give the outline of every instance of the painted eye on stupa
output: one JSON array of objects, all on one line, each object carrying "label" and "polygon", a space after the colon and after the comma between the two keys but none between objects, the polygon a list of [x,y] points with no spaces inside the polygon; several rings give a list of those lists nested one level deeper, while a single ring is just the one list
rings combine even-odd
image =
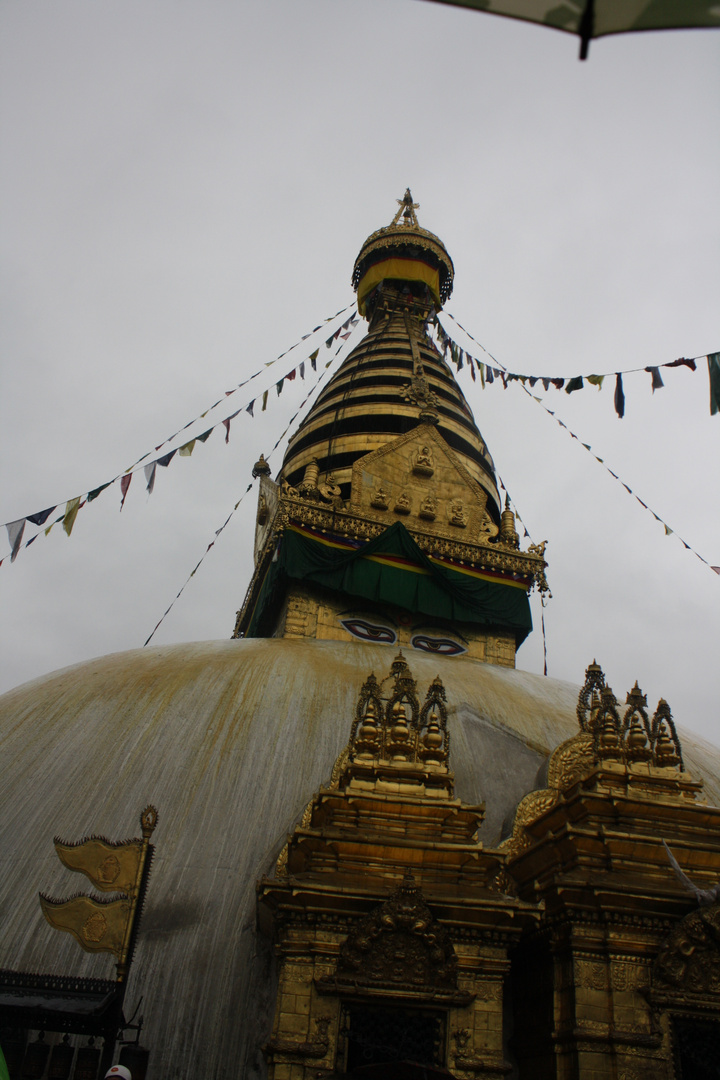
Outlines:
[{"label": "painted eye on stupa", "polygon": [[411,637],[411,644],[413,648],[420,650],[443,655],[459,655],[468,651],[465,647],[455,640],[445,637],[436,637],[423,634],[416,634]]},{"label": "painted eye on stupa", "polygon": [[342,626],[351,634],[358,639],[372,642],[394,644],[397,640],[397,633],[389,627],[379,624],[372,623],[364,619],[350,617],[339,620]]}]

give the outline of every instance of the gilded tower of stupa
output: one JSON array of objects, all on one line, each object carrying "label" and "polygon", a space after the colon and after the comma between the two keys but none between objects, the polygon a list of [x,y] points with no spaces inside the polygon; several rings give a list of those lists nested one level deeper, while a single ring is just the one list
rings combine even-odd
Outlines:
[{"label": "gilded tower of stupa", "polygon": [[[500,1080],[717,1080],[720,1047],[720,751],[677,727],[667,701],[653,707],[638,685],[617,696],[594,660],[579,687],[518,669],[515,652],[531,629],[529,591],[546,589],[544,545],[521,548],[512,511],[499,497],[493,461],[460,388],[428,331],[453,286],[454,266],[441,240],[420,226],[409,190],[392,223],[368,236],[354,265],[353,282],[369,332],[332,377],[291,440],[277,477],[260,456],[254,573],[231,640],[159,646],[102,657],[44,676],[1,697],[0,1038],[12,1080],[101,1080],[107,1063],[121,1061],[135,1080]],[[77,870],[84,875],[81,895],[69,896]],[[140,817],[142,838],[122,840]]]},{"label": "gilded tower of stupa", "polygon": [[348,356],[291,439],[276,482],[262,459],[256,466],[260,487],[256,540],[256,570],[234,632],[238,636],[274,636],[373,640],[453,655],[461,653],[492,663],[514,666],[516,650],[532,627],[527,593],[535,585],[545,588],[543,551],[538,545],[521,552],[512,511],[501,506],[492,458],[452,372],[428,334],[428,325],[452,291],[454,266],[441,240],[420,226],[409,190],[391,224],[371,234],[362,246],[352,273],[360,312],[368,322],[368,335]]}]

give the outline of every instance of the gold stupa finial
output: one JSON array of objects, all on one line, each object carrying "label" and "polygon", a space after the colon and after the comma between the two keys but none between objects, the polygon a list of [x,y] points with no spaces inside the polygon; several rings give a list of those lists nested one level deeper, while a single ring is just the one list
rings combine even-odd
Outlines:
[{"label": "gold stupa finial", "polygon": [[399,208],[394,217],[391,225],[399,224],[402,215],[404,225],[418,227],[419,225],[415,211],[418,209],[420,204],[413,202],[412,195],[408,186],[402,199],[397,201]]}]

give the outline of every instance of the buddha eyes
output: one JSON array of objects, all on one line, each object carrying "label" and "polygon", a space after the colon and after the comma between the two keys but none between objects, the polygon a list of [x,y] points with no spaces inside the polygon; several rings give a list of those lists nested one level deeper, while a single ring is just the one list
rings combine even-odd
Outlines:
[{"label": "buddha eyes", "polygon": [[411,639],[411,643],[413,648],[437,654],[448,655],[458,655],[467,651],[464,647],[454,640],[447,638],[438,638],[425,635],[414,635]]},{"label": "buddha eyes", "polygon": [[356,618],[347,618],[340,620],[345,629],[351,634],[359,639],[381,643],[395,644],[398,635],[391,628],[384,626],[370,623],[362,619]]},{"label": "buddha eyes", "polygon": [[[350,616],[340,619],[341,625],[353,636],[361,640],[385,644],[395,644],[398,639],[396,631],[389,626],[374,623],[366,619],[354,616]],[[467,651],[465,647],[455,640],[448,637],[437,637],[426,633],[412,635],[410,643],[413,648],[435,654],[448,656],[459,655]]]}]

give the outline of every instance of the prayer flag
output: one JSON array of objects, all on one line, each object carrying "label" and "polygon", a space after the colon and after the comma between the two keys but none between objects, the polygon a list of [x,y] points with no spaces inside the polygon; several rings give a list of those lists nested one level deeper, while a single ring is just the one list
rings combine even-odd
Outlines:
[{"label": "prayer flag", "polygon": [[669,528],[668,524],[663,523],[666,536],[669,536],[673,534],[673,530]]},{"label": "prayer flag", "polygon": [[26,522],[26,517],[7,524],[6,526],[11,547],[11,562],[15,561],[22,539]]},{"label": "prayer flag", "polygon": [[716,353],[707,355],[709,373],[710,395],[710,406],[711,416],[720,412],[720,353]]},{"label": "prayer flag", "polygon": [[304,381],[305,377],[305,363],[301,362],[299,366],[299,371],[301,379],[302,380]]},{"label": "prayer flag", "polygon": [[555,388],[559,390],[563,389],[565,381],[563,378],[555,378],[550,380],[552,384]]},{"label": "prayer flag", "polygon": [[471,376],[474,382],[476,381],[476,376],[473,362],[472,361],[472,357],[468,357],[469,361],[470,370]]},{"label": "prayer flag", "polygon": [[154,487],[157,462],[152,462],[144,467],[144,472],[147,483],[146,490],[148,495],[152,494]]},{"label": "prayer flag", "polygon": [[599,389],[603,388],[602,387],[605,376],[603,375],[587,375],[587,381],[595,386]]},{"label": "prayer flag", "polygon": [[180,456],[191,456],[194,448],[195,442],[195,438],[187,443],[180,447],[178,452]]},{"label": "prayer flag", "polygon": [[127,493],[132,479],[132,473],[127,473],[122,476],[120,483],[122,496],[121,501],[120,511],[122,511]]},{"label": "prayer flag", "polygon": [[32,523],[38,526],[42,526],[55,508],[54,506],[36,514],[29,515],[27,519]]},{"label": "prayer flag", "polygon": [[296,377],[296,369],[293,369],[291,372],[286,375],[286,379],[289,381],[294,381]]},{"label": "prayer flag", "polygon": [[[67,501],[66,508],[63,518],[63,527],[68,537],[70,536],[80,507],[80,498],[78,497]],[[49,532],[49,528],[45,533]]]},{"label": "prayer flag", "polygon": [[173,450],[168,453],[157,460],[157,464],[163,467],[167,467],[172,459],[176,455],[177,450]]},{"label": "prayer flag", "polygon": [[671,367],[687,366],[690,370],[695,371],[696,369],[696,364],[695,360],[681,357],[674,361],[663,365],[665,367]]},{"label": "prayer flag", "polygon": [[319,351],[317,348],[309,357],[311,364],[313,370],[316,371],[316,362],[318,355]]},{"label": "prayer flag", "polygon": [[617,414],[619,418],[623,418],[625,409],[625,399],[622,381],[622,373],[616,373],[616,386],[614,398],[614,403]]},{"label": "prayer flag", "polygon": [[488,385],[492,384],[494,381],[494,369],[487,365],[486,372],[486,381]]},{"label": "prayer flag", "polygon": [[550,384],[550,379],[546,377],[543,377],[541,381],[546,392],[549,390]]},{"label": "prayer flag", "polygon": [[[248,405],[245,410],[250,416],[254,418],[254,409],[255,399],[253,399]],[[228,433],[229,431],[229,418],[227,422],[228,426]]]},{"label": "prayer flag", "polygon": [[657,366],[653,367],[645,367],[645,371],[651,374],[652,382],[652,392],[654,393],[656,389],[662,388],[664,384],[660,374],[659,368]]},{"label": "prayer flag", "polygon": [[197,437],[197,441],[205,443],[213,432],[214,428],[210,428],[203,433]]},{"label": "prayer flag", "polygon": [[565,388],[565,392],[568,394],[572,393],[583,388],[584,384],[582,375],[569,380]]},{"label": "prayer flag", "polygon": [[87,502],[94,501],[105,489],[111,485],[115,481],[110,481],[94,489],[87,494]]},{"label": "prayer flag", "polygon": [[262,410],[260,411],[266,411],[268,395],[268,391],[267,390],[263,393],[262,402]]}]

